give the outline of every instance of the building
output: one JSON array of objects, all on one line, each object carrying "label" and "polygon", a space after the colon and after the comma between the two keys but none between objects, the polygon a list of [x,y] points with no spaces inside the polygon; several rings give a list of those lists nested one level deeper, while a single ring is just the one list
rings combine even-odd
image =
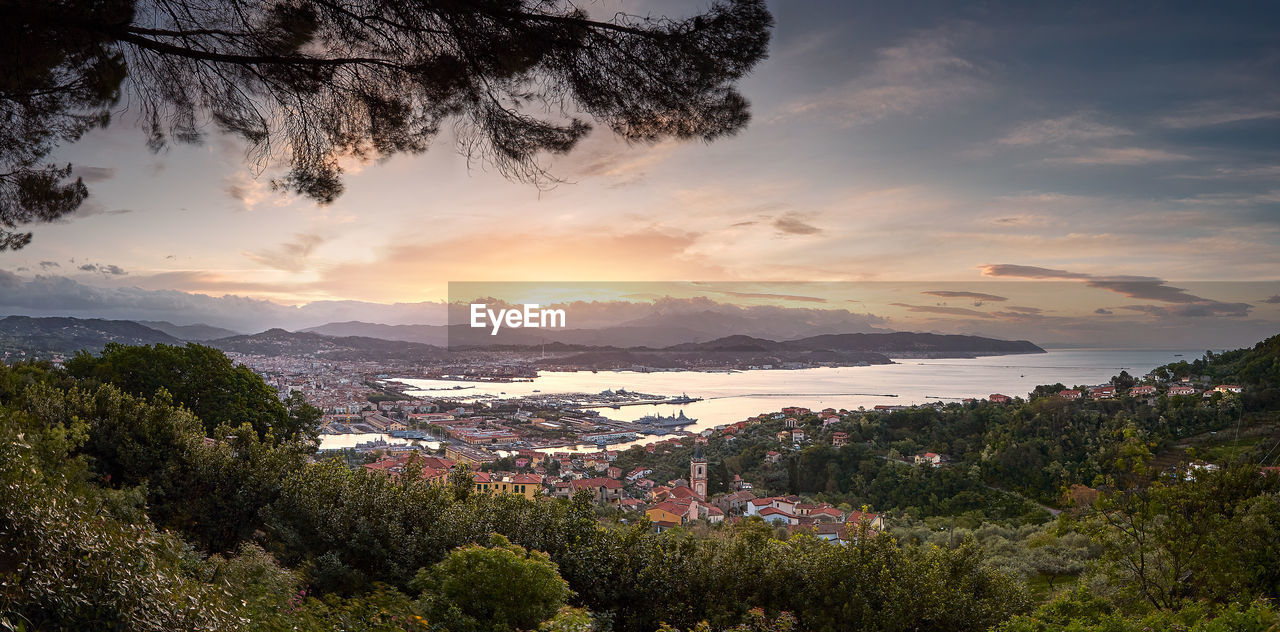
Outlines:
[{"label": "building", "polygon": [[846,445],[848,441],[848,434],[845,432],[834,432],[832,435],[832,443],[833,447],[840,447]]},{"label": "building", "polygon": [[871,530],[879,532],[884,530],[885,524],[882,515],[855,510],[848,515],[847,524],[852,526],[856,526],[860,524],[865,520]]},{"label": "building", "polygon": [[695,447],[694,453],[690,463],[690,486],[693,492],[698,499],[703,500],[707,499],[708,483],[708,478],[707,461],[703,455],[701,445]]},{"label": "building", "polygon": [[468,446],[450,444],[446,446],[446,458],[461,464],[472,465],[491,462],[497,460],[497,456],[480,449]]},{"label": "building", "polygon": [[622,498],[622,483],[617,480],[605,478],[589,478],[570,481],[560,481],[555,484],[554,496],[561,498],[570,498],[577,492],[585,489],[591,492],[597,504],[619,505]]},{"label": "building", "polygon": [[532,499],[542,494],[543,488],[543,476],[528,474],[512,474],[477,472],[472,475],[477,491],[486,492],[519,494]]},{"label": "building", "polygon": [[1195,387],[1187,385],[1176,385],[1168,388],[1168,395],[1174,396],[1193,395],[1198,392]]},{"label": "building", "polygon": [[1224,393],[1242,393],[1242,387],[1237,385],[1227,384],[1215,386],[1215,392]]},{"label": "building", "polygon": [[720,508],[726,512],[737,514],[744,512],[748,503],[756,498],[752,492],[747,490],[742,490],[721,496],[715,500],[715,504]]},{"label": "building", "polygon": [[1129,396],[1154,396],[1157,392],[1156,387],[1151,385],[1141,385],[1132,387],[1129,391]]},{"label": "building", "polygon": [[1110,399],[1114,398],[1116,394],[1116,390],[1114,386],[1102,386],[1090,389],[1090,397],[1095,400],[1104,399]]},{"label": "building", "polygon": [[941,454],[930,452],[915,455],[914,460],[915,464],[928,464],[934,467],[939,467],[949,459],[946,456]]},{"label": "building", "polygon": [[697,510],[693,503],[687,500],[666,500],[645,511],[647,517],[652,521],[660,525],[666,524],[679,525],[697,518]]},{"label": "building", "polygon": [[796,525],[800,523],[800,518],[789,512],[770,506],[759,510],[756,515],[760,516],[765,522],[769,522],[777,524]]},{"label": "building", "polygon": [[1083,397],[1083,393],[1079,390],[1070,389],[1068,390],[1059,391],[1058,395],[1064,399],[1071,400],[1078,400]]},{"label": "building", "polygon": [[1009,403],[1012,399],[1011,397],[1003,394],[996,393],[989,395],[988,400],[993,403]]}]

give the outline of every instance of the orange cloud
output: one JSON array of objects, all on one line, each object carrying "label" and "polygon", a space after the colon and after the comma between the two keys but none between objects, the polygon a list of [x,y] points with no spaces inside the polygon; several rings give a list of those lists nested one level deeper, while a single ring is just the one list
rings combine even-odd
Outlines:
[{"label": "orange cloud", "polygon": [[606,229],[522,234],[461,235],[440,242],[398,243],[388,248],[372,262],[336,265],[323,271],[317,285],[336,296],[375,301],[441,298],[448,281],[599,281],[732,280],[726,270],[689,250],[699,237],[698,233],[678,233],[649,228],[626,233],[613,233]]}]

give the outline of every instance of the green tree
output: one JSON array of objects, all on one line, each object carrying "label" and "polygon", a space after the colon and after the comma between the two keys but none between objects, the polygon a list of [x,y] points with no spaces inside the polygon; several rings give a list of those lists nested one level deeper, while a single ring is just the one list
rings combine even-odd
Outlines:
[{"label": "green tree", "polygon": [[71,375],[113,384],[134,395],[151,398],[161,389],[168,391],[175,402],[189,408],[203,423],[205,432],[212,435],[215,428],[224,424],[237,427],[246,422],[261,437],[272,436],[276,441],[313,440],[318,436],[320,411],[309,405],[299,395],[281,403],[275,391],[248,367],[233,364],[220,350],[197,344],[128,346],[110,342],[97,357],[82,351],[66,362],[66,368]]},{"label": "green tree", "polygon": [[567,583],[559,574],[556,566],[545,553],[527,550],[511,543],[504,536],[493,534],[488,546],[470,545],[455,549],[442,561],[431,568],[420,571],[412,587],[422,592],[421,600],[430,620],[460,632],[534,630],[540,623],[552,619],[572,594]]}]

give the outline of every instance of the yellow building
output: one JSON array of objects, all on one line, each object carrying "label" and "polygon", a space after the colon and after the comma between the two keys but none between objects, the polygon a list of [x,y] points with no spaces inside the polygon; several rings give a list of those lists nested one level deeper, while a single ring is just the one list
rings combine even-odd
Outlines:
[{"label": "yellow building", "polygon": [[520,474],[504,476],[494,476],[486,472],[477,472],[473,476],[476,486],[476,490],[482,492],[507,493],[522,495],[530,499],[542,495],[543,489],[541,476],[529,474]]},{"label": "yellow building", "polygon": [[684,524],[689,513],[690,505],[689,501],[675,500],[670,500],[661,503],[645,511],[646,515],[652,522],[660,524],[667,523]]}]

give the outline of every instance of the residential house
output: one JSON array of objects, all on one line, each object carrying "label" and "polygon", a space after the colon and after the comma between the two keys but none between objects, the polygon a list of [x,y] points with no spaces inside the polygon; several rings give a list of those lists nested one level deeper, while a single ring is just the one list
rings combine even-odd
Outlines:
[{"label": "residential house", "polygon": [[764,521],[778,524],[797,525],[800,521],[798,517],[791,513],[769,506],[760,510],[758,514]]},{"label": "residential house", "polygon": [[627,480],[635,481],[652,473],[652,469],[641,466],[632,470],[627,476]]},{"label": "residential house", "polygon": [[860,525],[865,519],[870,529],[876,531],[882,531],[886,528],[882,514],[871,513],[855,510],[848,515],[847,520],[847,524],[854,525]]},{"label": "residential house", "polygon": [[750,491],[742,490],[720,496],[714,501],[717,506],[728,513],[739,514],[744,512],[748,503],[757,497]]},{"label": "residential house", "polygon": [[569,498],[581,490],[588,490],[592,493],[597,504],[608,505],[619,505],[622,495],[622,483],[617,480],[605,478],[588,478],[576,480],[556,482],[554,496],[562,498]]}]

